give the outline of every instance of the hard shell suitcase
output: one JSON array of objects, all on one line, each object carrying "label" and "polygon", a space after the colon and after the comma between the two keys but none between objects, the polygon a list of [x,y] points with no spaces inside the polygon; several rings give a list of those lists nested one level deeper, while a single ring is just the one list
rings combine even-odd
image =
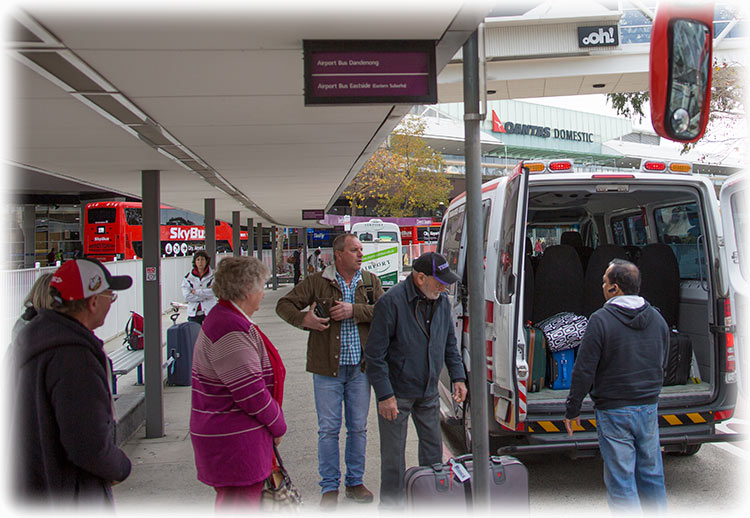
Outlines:
[{"label": "hard shell suitcase", "polygon": [[575,349],[567,349],[562,351],[552,352],[549,359],[549,387],[555,390],[569,389],[571,384],[571,377],[575,359]]},{"label": "hard shell suitcase", "polygon": [[167,331],[167,355],[169,364],[167,368],[167,383],[170,385],[185,386],[190,386],[192,377],[192,368],[193,348],[201,328],[200,324],[188,321],[170,326]]},{"label": "hard shell suitcase", "polygon": [[690,375],[691,363],[693,355],[691,338],[687,335],[675,331],[671,331],[669,338],[669,348],[667,364],[664,374],[664,386],[673,385],[680,385],[687,384]]},{"label": "hard shell suitcase", "polygon": [[[408,468],[405,474],[404,483],[407,509],[431,507],[457,507],[462,508],[471,507],[471,476],[464,482],[460,482],[458,470],[454,465],[459,464],[466,468],[469,475],[473,474],[473,464],[470,454],[461,456],[446,463],[440,463],[428,467],[422,466]],[[490,505],[497,509],[529,511],[528,474],[526,467],[517,459],[511,456],[491,456],[489,464],[490,474]]]},{"label": "hard shell suitcase", "polygon": [[537,392],[544,387],[547,368],[547,346],[546,339],[543,332],[539,329],[531,326],[525,326],[524,331],[526,336],[527,350],[527,361],[530,371],[527,386],[527,392]]}]

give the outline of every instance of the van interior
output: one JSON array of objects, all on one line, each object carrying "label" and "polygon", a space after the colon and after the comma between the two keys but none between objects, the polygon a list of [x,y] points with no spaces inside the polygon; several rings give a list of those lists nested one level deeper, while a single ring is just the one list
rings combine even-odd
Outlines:
[{"label": "van interior", "polygon": [[[604,304],[602,277],[610,261],[615,258],[627,259],[638,265],[642,276],[641,295],[660,311],[672,330],[690,336],[694,354],[691,377],[685,385],[664,386],[660,400],[661,407],[678,406],[712,401],[718,373],[716,338],[709,328],[716,312],[711,249],[706,243],[716,239],[711,232],[700,191],[688,185],[681,186],[628,183],[614,184],[609,182],[598,185],[544,185],[534,182],[529,187],[524,283],[524,322],[537,323],[560,312],[571,312],[588,317]],[[544,405],[559,405],[569,391],[546,388],[528,394],[529,410],[544,411]],[[583,410],[591,410],[591,401],[587,398]]]}]

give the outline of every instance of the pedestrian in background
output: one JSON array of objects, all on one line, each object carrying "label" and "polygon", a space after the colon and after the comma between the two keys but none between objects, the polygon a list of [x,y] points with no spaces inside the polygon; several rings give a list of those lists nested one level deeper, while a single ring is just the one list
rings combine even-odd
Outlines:
[{"label": "pedestrian in background", "polygon": [[210,258],[205,251],[201,250],[195,253],[193,257],[192,270],[185,275],[181,285],[183,296],[188,304],[188,321],[192,321],[197,323],[202,324],[206,316],[216,303],[216,297],[212,289],[212,284],[214,280],[214,273],[210,266]]},{"label": "pedestrian in background", "polygon": [[378,419],[380,438],[381,472],[380,507],[386,509],[400,509],[404,504],[405,450],[409,415],[411,415],[419,438],[418,458],[420,466],[428,466],[442,462],[442,441],[439,410],[438,378],[445,364],[453,386],[453,399],[463,403],[467,393],[465,382],[466,377],[458,347],[451,318],[451,305],[444,291],[460,278],[451,271],[445,258],[438,253],[428,252],[415,259],[411,275],[388,291],[375,306],[371,329],[365,348],[367,373],[378,400]]},{"label": "pedestrian in background", "polygon": [[199,481],[215,488],[217,511],[244,508],[259,509],[264,480],[270,475],[274,456],[273,447],[279,444],[287,428],[282,409],[285,369],[278,351],[250,318],[259,308],[264,292],[264,286],[270,275],[268,268],[257,258],[244,256],[223,258],[215,274],[214,290],[219,300],[204,322],[194,348],[190,429]]},{"label": "pedestrian in background", "polygon": [[318,463],[321,480],[321,510],[331,510],[337,507],[341,475],[339,457],[339,434],[343,420],[342,405],[344,410],[347,433],[345,456],[346,471],[345,482],[345,497],[360,503],[372,502],[373,496],[363,483],[366,453],[366,426],[370,400],[370,386],[364,372],[363,347],[368,335],[374,304],[383,293],[378,276],[361,270],[362,256],[362,244],[354,234],[342,234],[333,241],[334,263],[322,271],[309,276],[278,301],[276,311],[279,316],[296,327],[310,331],[307,346],[307,371],[312,373],[318,424]]},{"label": "pedestrian in background", "polygon": [[640,296],[640,273],[635,264],[616,258],[609,265],[603,277],[602,289],[606,300],[605,305],[591,315],[574,366],[569,394],[566,401],[565,426],[571,437],[575,427],[580,429],[580,408],[585,395],[590,394],[594,404],[599,445],[603,461],[608,504],[613,511],[637,512],[642,509],[662,512],[666,510],[666,494],[660,444],[657,405],[666,367],[669,339],[669,329],[661,314]]},{"label": "pedestrian in background", "polygon": [[39,309],[38,314],[18,333],[13,396],[14,420],[14,470],[11,478],[18,498],[24,502],[54,506],[88,504],[112,507],[112,484],[126,479],[131,469],[131,463],[123,451],[116,446],[110,363],[103,349],[103,342],[92,332],[103,324],[112,303],[118,297],[115,291],[129,288],[133,282],[129,276],[112,276],[102,264],[92,259],[69,260],[55,271],[49,282],[53,309]]},{"label": "pedestrian in background", "polygon": [[11,340],[14,342],[20,330],[28,324],[38,313],[39,309],[51,309],[53,301],[49,293],[49,283],[53,274],[48,272],[40,275],[33,284],[24,301],[24,311],[15,322],[11,332]]},{"label": "pedestrian in background", "polygon": [[303,245],[298,243],[297,248],[292,255],[292,260],[293,272],[294,276],[293,281],[295,286],[300,283],[301,274],[303,251]]}]

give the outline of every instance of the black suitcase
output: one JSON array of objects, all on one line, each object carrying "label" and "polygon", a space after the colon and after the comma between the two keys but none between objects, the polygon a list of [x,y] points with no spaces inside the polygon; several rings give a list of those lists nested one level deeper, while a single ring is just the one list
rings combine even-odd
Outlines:
[{"label": "black suitcase", "polygon": [[[452,460],[445,464],[441,463],[428,467],[422,466],[408,468],[405,474],[404,484],[407,508],[412,510],[427,507],[453,507],[464,508],[471,507],[471,477],[463,483],[459,481],[452,463],[464,465],[469,474],[474,472],[470,453]],[[528,511],[529,507],[528,474],[526,467],[516,458],[509,456],[490,456],[490,507],[496,509]]]},{"label": "black suitcase", "polygon": [[193,348],[201,328],[200,324],[188,321],[170,326],[167,331],[167,382],[169,385],[184,386],[191,386],[192,370]]},{"label": "black suitcase", "polygon": [[689,377],[692,358],[692,343],[690,337],[673,330],[669,334],[669,347],[667,365],[664,374],[664,386],[687,384]]}]

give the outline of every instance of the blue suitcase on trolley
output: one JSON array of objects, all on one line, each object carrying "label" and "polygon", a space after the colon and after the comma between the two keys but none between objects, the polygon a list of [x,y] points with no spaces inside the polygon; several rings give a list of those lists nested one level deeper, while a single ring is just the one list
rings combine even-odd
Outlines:
[{"label": "blue suitcase on trolley", "polygon": [[549,387],[554,390],[566,390],[570,388],[572,372],[575,360],[575,349],[568,349],[550,353],[549,364]]},{"label": "blue suitcase on trolley", "polygon": [[191,386],[192,370],[193,348],[201,328],[200,324],[188,321],[170,326],[167,331],[167,360],[169,364],[167,368],[167,383],[170,385],[183,386]]}]

